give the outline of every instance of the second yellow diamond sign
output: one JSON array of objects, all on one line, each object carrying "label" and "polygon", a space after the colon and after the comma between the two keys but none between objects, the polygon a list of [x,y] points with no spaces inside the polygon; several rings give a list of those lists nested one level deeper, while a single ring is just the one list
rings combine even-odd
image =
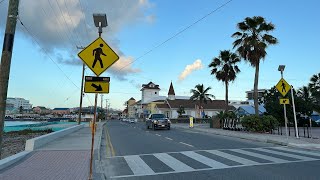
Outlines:
[{"label": "second yellow diamond sign", "polygon": [[83,62],[98,76],[100,75],[107,69],[116,62],[119,58],[119,57],[108,45],[100,36],[98,39],[97,39],[79,53],[78,55]]}]

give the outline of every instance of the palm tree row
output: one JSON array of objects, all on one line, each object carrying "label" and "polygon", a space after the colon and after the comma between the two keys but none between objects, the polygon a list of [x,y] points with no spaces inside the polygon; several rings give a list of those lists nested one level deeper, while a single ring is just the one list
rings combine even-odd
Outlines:
[{"label": "palm tree row", "polygon": [[224,82],[226,90],[225,99],[226,104],[225,111],[228,111],[228,91],[229,83],[235,80],[240,70],[236,64],[240,62],[241,58],[247,62],[249,62],[252,67],[255,67],[254,92],[254,98],[255,114],[259,116],[258,103],[258,85],[260,65],[260,61],[265,59],[267,54],[266,50],[269,45],[273,45],[278,43],[277,39],[268,33],[274,30],[275,26],[271,23],[267,23],[263,17],[259,16],[255,16],[251,18],[247,17],[243,22],[238,23],[237,27],[239,31],[235,32],[231,37],[236,38],[236,39],[233,43],[233,49],[236,49],[236,52],[234,53],[229,50],[225,50],[221,51],[218,57],[213,58],[212,62],[208,65],[211,69],[211,75],[214,75],[218,81]]},{"label": "palm tree row", "polygon": [[304,86],[299,89],[297,93],[297,95],[307,102],[309,102],[313,104],[313,109],[319,112],[320,112],[320,73],[316,74],[315,74],[311,77],[310,82],[308,85],[309,86]]}]

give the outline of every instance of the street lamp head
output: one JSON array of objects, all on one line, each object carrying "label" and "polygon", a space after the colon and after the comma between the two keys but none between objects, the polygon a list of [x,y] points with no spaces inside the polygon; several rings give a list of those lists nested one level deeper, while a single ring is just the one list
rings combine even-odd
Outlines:
[{"label": "street lamp head", "polygon": [[106,14],[102,14],[96,13],[94,15],[93,13],[93,18],[95,26],[98,27],[107,27],[108,23],[107,25],[107,19]]},{"label": "street lamp head", "polygon": [[283,72],[285,68],[285,65],[279,65],[278,70],[279,71]]}]

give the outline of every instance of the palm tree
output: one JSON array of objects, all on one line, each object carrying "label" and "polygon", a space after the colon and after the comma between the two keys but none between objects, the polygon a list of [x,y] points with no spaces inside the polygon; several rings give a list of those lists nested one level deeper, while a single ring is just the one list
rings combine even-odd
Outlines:
[{"label": "palm tree", "polygon": [[273,45],[278,43],[277,39],[268,33],[274,30],[275,26],[271,23],[267,23],[263,17],[259,16],[255,16],[251,18],[247,17],[243,22],[237,24],[239,31],[235,33],[231,36],[237,39],[233,43],[233,44],[239,54],[244,60],[250,62],[251,66],[255,67],[254,92],[254,98],[255,114],[259,116],[258,103],[258,90],[259,70],[260,60],[265,58],[267,54],[266,50],[269,45]]},{"label": "palm tree", "polygon": [[312,94],[312,96],[313,96],[318,99],[320,99],[320,95],[319,97],[320,93],[320,73],[316,74],[315,74],[311,77],[309,85],[310,90]]},{"label": "palm tree", "polygon": [[297,96],[303,99],[304,101],[313,102],[314,99],[311,94],[310,88],[308,86],[304,86],[300,88],[299,89],[297,93]]},{"label": "palm tree", "polygon": [[233,53],[228,50],[223,50],[225,51],[220,51],[220,55],[217,57],[213,58],[212,62],[208,65],[211,69],[211,75],[215,75],[216,79],[225,83],[225,112],[229,111],[228,110],[228,92],[229,82],[231,82],[235,80],[237,75],[240,71],[240,70],[236,64],[241,61],[240,60],[239,56],[234,53]]},{"label": "palm tree", "polygon": [[203,84],[199,84],[195,86],[195,89],[191,89],[190,92],[192,93],[192,97],[191,95],[190,100],[197,101],[199,101],[199,108],[203,107],[201,106],[204,101],[205,105],[207,102],[208,101],[212,101],[211,97],[212,98],[215,98],[215,96],[211,94],[208,93],[208,91],[212,88],[210,87],[205,88]]},{"label": "palm tree", "polygon": [[312,98],[313,96],[314,102],[314,106],[315,110],[320,112],[320,73],[316,74],[315,74],[311,77],[309,85],[310,90],[311,94]]}]

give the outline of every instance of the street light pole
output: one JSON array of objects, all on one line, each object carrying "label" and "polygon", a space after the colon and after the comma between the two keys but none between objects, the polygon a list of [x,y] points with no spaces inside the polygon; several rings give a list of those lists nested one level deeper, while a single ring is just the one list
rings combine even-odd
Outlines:
[{"label": "street light pole", "polygon": [[[284,107],[284,112],[285,124],[286,138],[288,143],[288,129],[287,125],[288,121],[287,123],[288,119],[287,121],[286,109],[286,105],[284,104],[283,103]],[[281,73],[281,77],[283,80],[283,72],[285,68],[285,66],[283,65],[279,65],[279,68],[278,69]]]},{"label": "street light pole", "polygon": [[[91,152],[90,165],[89,180],[92,180],[93,178],[93,157],[94,139],[95,133],[96,119],[97,105],[98,93],[95,93],[95,99],[94,112],[94,116],[92,126],[93,126],[92,131],[92,135]],[[93,14],[94,23],[96,27],[98,27],[99,38],[100,37],[101,37],[102,32],[102,28],[107,26],[107,21],[106,14]]]},{"label": "street light pole", "polygon": [[14,44],[14,39],[16,27],[17,17],[18,19],[19,0],[9,0],[9,5],[8,10],[6,27],[3,45],[2,56],[1,55],[0,77],[0,158],[1,160],[2,143],[2,139],[4,126],[6,107],[7,94],[10,71],[11,62],[13,46]]}]

